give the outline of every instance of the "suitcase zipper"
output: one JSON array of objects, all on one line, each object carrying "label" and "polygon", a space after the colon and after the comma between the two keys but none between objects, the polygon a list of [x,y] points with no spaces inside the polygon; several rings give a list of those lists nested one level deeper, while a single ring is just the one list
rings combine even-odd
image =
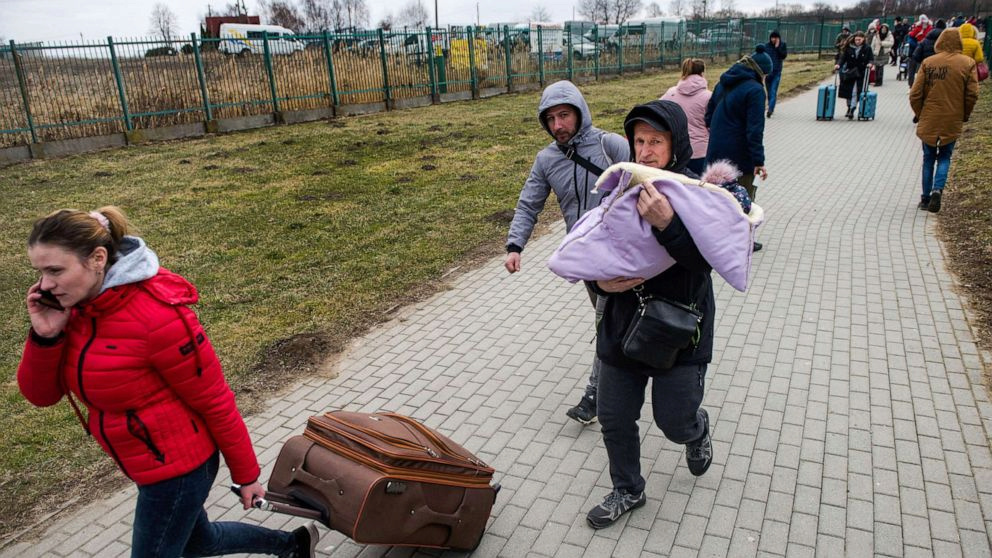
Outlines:
[{"label": "suitcase zipper", "polygon": [[[333,428],[333,426],[319,424],[322,419],[332,421],[346,427],[363,433],[371,437],[392,443],[397,446],[424,452],[442,463],[448,462],[441,460],[439,454],[432,448],[403,439],[349,423],[329,413],[325,413],[322,417],[311,417],[310,421],[319,426]],[[412,426],[427,437],[439,447],[446,457],[456,461],[470,463],[475,468],[491,473],[490,469],[485,463],[461,455],[455,452],[443,441],[439,439],[437,435],[419,423],[407,417],[393,413],[377,413],[383,416],[392,418],[398,421]],[[338,432],[361,444],[367,443],[335,428]],[[382,448],[376,448],[384,453],[399,457],[403,457]]]},{"label": "suitcase zipper", "polygon": [[488,478],[469,475],[454,475],[424,471],[419,471],[415,474],[410,473],[407,469],[392,467],[353,450],[319,433],[309,429],[304,431],[304,436],[310,439],[326,449],[336,452],[347,458],[379,471],[392,478],[420,482],[429,482],[451,486],[461,487],[474,486],[482,488],[490,486]]}]

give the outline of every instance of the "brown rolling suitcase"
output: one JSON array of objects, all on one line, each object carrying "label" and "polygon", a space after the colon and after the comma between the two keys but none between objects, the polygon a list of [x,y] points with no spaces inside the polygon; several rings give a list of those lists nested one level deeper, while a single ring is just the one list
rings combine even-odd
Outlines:
[{"label": "brown rolling suitcase", "polygon": [[473,550],[481,541],[499,485],[491,485],[494,470],[456,443],[411,418],[387,412],[369,414],[343,411],[332,411],[309,419],[304,435],[291,437],[283,446],[268,483],[267,509],[316,519],[360,543]]}]

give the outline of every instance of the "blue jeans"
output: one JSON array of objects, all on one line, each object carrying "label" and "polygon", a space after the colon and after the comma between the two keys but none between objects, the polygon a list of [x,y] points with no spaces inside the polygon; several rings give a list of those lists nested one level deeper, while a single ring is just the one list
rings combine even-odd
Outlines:
[{"label": "blue jeans", "polygon": [[[604,362],[601,371],[597,409],[605,446],[607,450],[613,488],[639,494],[644,490],[645,481],[640,472],[640,439],[637,422],[644,402],[647,383],[651,379],[653,419],[666,437],[675,443],[684,444],[697,440],[705,434],[699,410],[703,397],[706,364],[677,364],[673,368],[663,372],[646,368],[642,370],[620,368]],[[649,378],[645,373],[659,375]]]},{"label": "blue jeans", "polygon": [[781,77],[781,73],[773,76],[765,76],[765,83],[767,91],[768,103],[768,111],[773,112],[775,108],[777,97],[777,93]]},{"label": "blue jeans", "polygon": [[949,170],[950,163],[955,141],[939,146],[931,146],[923,142],[922,188],[922,200],[927,201],[931,195],[931,191],[940,191],[944,188]]},{"label": "blue jeans", "polygon": [[219,454],[215,452],[205,463],[187,474],[151,485],[139,486],[132,537],[132,558],[170,558],[182,556],[192,557],[244,553],[283,555],[295,549],[295,537],[291,532],[277,531],[241,522],[210,522],[203,505],[217,474],[219,463]]}]

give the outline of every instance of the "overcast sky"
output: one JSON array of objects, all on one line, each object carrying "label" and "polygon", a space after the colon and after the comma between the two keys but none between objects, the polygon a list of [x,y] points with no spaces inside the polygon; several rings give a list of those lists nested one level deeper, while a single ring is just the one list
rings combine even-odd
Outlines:
[{"label": "overcast sky", "polygon": [[[7,40],[14,39],[19,42],[40,41],[78,41],[81,37],[87,40],[103,39],[108,36],[121,37],[149,36],[151,11],[157,0],[0,0],[0,36]],[[534,6],[543,5],[552,16],[552,22],[573,19],[573,10],[578,0],[502,0],[498,1],[454,0],[437,0],[440,25],[476,23],[477,12],[482,23],[528,21]],[[232,0],[164,0],[178,18],[179,30],[185,35],[199,31],[199,23],[206,14],[208,3],[216,8]],[[411,0],[367,0],[373,25],[389,13],[394,12]],[[753,12],[775,5],[775,0],[733,0],[737,9]],[[422,0],[433,20],[435,0]],[[256,0],[245,0],[250,12],[255,14]],[[856,0],[840,0],[832,3],[843,6],[853,4]],[[656,0],[663,9],[667,11],[669,0]],[[710,0],[718,9],[722,0]]]}]

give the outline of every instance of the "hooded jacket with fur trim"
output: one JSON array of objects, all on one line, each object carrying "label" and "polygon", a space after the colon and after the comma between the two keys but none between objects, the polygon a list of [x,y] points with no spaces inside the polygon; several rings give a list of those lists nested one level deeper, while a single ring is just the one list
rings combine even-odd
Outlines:
[{"label": "hooded jacket with fur trim", "polygon": [[36,406],[53,406],[66,395],[82,402],[89,416],[84,426],[125,474],[141,486],[177,477],[198,467],[220,449],[236,483],[247,484],[258,480],[259,468],[249,435],[217,358],[195,314],[187,307],[199,300],[196,288],[182,277],[158,266],[157,257],[136,237],[125,237],[121,256],[108,272],[103,291],[89,302],[72,308],[67,327],[57,340],[42,339],[30,332],[16,376],[24,398]]},{"label": "hooded jacket with fur trim", "polygon": [[924,60],[910,93],[910,104],[918,121],[916,133],[922,141],[931,146],[946,145],[956,140],[961,133],[964,121],[968,120],[978,98],[978,89],[976,61],[962,54],[961,36],[956,28],[943,30],[935,44],[935,54]]},{"label": "hooded jacket with fur trim", "polygon": [[[532,234],[538,216],[543,210],[551,191],[555,192],[568,231],[583,213],[598,205],[602,196],[591,192],[598,177],[566,157],[554,140],[538,153],[518,200],[510,227],[507,242],[507,250],[521,252]],[[603,131],[593,126],[591,112],[586,101],[576,86],[568,81],[559,81],[548,86],[543,92],[538,109],[538,118],[543,129],[553,136],[544,119],[545,112],[554,106],[563,104],[573,106],[579,112],[579,129],[565,147],[574,149],[576,153],[603,169],[615,163],[628,160],[629,154],[626,140],[617,134]]]}]

